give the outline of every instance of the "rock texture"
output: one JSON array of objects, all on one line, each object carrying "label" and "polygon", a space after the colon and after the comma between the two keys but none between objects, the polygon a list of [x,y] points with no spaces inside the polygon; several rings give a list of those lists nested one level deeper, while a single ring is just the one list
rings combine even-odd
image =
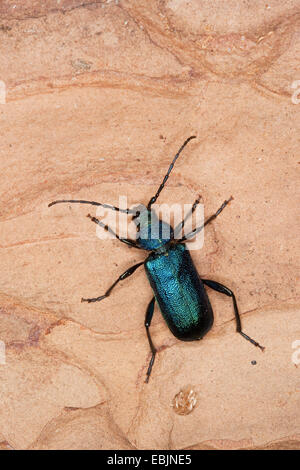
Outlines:
[{"label": "rock texture", "polygon": [[[300,11],[298,0],[259,2],[189,0],[91,1],[78,0],[0,1],[0,77],[2,88],[0,111],[1,158],[0,245],[0,340],[5,344],[5,360],[0,365],[0,449],[177,449],[300,448],[299,412],[300,354],[299,288],[299,194],[296,189],[299,167],[300,103],[298,105],[300,34]],[[144,328],[144,314],[152,293],[142,269],[118,286],[110,297],[97,304],[80,303],[80,298],[101,295],[126,268],[142,260],[145,255],[114,240],[98,240],[94,225],[86,217],[93,207],[69,205],[46,207],[51,200],[64,198],[91,199],[118,205],[119,195],[126,195],[130,204],[147,202],[157,188],[173,156],[188,135],[198,135],[185,150],[160,198],[163,203],[192,203],[200,192],[208,216],[231,194],[235,199],[206,231],[204,249],[191,252],[201,276],[227,284],[237,295],[245,331],[267,347],[263,354],[236,334],[231,300],[213,292],[209,292],[216,318],[212,331],[199,343],[181,343],[173,337],[156,309],[151,333],[159,351],[149,385],[143,383],[150,355]],[[188,387],[195,392],[198,402],[190,414],[180,416],[173,408],[174,397]]]}]

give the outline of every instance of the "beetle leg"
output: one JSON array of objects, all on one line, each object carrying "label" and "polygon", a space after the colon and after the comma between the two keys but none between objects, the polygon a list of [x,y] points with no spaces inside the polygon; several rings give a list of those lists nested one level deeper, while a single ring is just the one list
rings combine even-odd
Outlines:
[{"label": "beetle leg", "polygon": [[138,267],[144,264],[144,262],[140,262],[126,270],[112,285],[105,293],[105,294],[99,297],[95,298],[87,298],[89,299],[83,298],[82,297],[81,302],[88,302],[88,303],[100,301],[109,296],[114,287],[122,280],[126,279],[128,277],[134,273]]},{"label": "beetle leg", "polygon": [[100,226],[117,238],[120,241],[132,247],[139,248],[137,249],[142,249],[137,243],[136,241],[124,238],[119,237],[109,226],[105,224],[95,217],[93,217],[89,214],[86,216],[92,220],[92,221]]},{"label": "beetle leg", "polygon": [[150,334],[149,327],[150,327],[154,311],[155,299],[155,297],[153,297],[149,304],[147,308],[145,320],[145,323],[146,331],[150,347],[152,354],[152,356],[150,360],[147,372],[147,376],[145,382],[147,383],[149,382],[149,378],[151,373],[155,358],[156,353],[156,349],[153,344]]},{"label": "beetle leg", "polygon": [[201,226],[196,228],[186,235],[177,241],[177,243],[181,243],[187,240],[189,240],[198,233],[208,224],[218,216],[223,210],[233,199],[232,195],[228,200],[225,200],[216,213],[209,217]]},{"label": "beetle leg", "polygon": [[258,347],[263,351],[265,348],[242,331],[241,321],[237,305],[236,299],[233,292],[230,289],[223,285],[215,281],[207,280],[202,279],[202,282],[209,287],[216,291],[224,294],[232,298],[233,302],[235,316],[236,324],[236,331],[253,344]]},{"label": "beetle leg", "polygon": [[200,194],[193,204],[191,209],[186,215],[182,221],[175,227],[174,232],[173,238],[177,238],[176,237],[182,230],[187,220],[194,212],[197,206],[200,202],[202,198]]}]

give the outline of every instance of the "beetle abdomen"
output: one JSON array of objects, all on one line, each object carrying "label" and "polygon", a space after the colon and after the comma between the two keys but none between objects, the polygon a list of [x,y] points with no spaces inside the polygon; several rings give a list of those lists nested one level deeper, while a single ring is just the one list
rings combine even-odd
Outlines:
[{"label": "beetle abdomen", "polygon": [[172,333],[181,340],[190,341],[202,338],[209,330],[213,323],[213,312],[202,282],[193,263],[188,249],[182,244],[171,246],[166,252],[158,253],[152,252],[145,263],[145,269],[156,299],[163,316],[167,323]]}]

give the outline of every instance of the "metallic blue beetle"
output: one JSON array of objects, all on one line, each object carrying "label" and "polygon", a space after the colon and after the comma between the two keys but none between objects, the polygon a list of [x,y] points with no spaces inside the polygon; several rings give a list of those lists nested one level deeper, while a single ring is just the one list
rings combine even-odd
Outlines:
[{"label": "metallic blue beetle", "polygon": [[204,286],[205,285],[232,298],[236,323],[236,331],[253,344],[263,350],[262,346],[242,331],[240,318],[236,300],[232,291],[223,285],[215,281],[201,279],[195,267],[189,252],[184,242],[189,240],[202,230],[209,223],[217,217],[225,207],[233,198],[224,201],[220,208],[200,226],[181,238],[176,237],[182,229],[188,217],[192,215],[200,201],[200,197],[195,201],[189,213],[174,229],[157,217],[151,206],[155,203],[167,180],[179,155],[188,142],[196,136],[191,136],[184,143],[175,156],[156,194],[150,200],[147,207],[139,206],[134,209],[123,209],[113,206],[92,201],[78,200],[57,200],[50,203],[49,207],[58,203],[79,203],[95,205],[133,215],[133,219],[137,227],[138,236],[136,240],[119,237],[113,230],[98,219],[87,214],[91,220],[111,233],[122,242],[130,246],[151,252],[146,260],[135,265],[126,270],[111,286],[102,296],[88,299],[82,298],[82,302],[96,302],[108,297],[115,286],[121,281],[133,274],[139,266],[144,265],[148,279],[152,288],[154,295],[147,308],[145,322],[147,336],[152,354],[147,372],[146,383],[149,379],[156,353],[149,331],[156,301],[166,322],[173,335],[179,339],[185,341],[199,340],[209,331],[213,324],[213,311]]}]

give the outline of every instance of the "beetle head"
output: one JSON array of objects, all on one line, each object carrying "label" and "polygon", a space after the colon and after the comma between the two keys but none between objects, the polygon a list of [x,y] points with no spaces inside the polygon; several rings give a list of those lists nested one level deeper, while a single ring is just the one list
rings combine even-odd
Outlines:
[{"label": "beetle head", "polygon": [[136,225],[137,229],[137,241],[139,245],[143,248],[147,250],[155,250],[161,247],[167,243],[172,239],[173,235],[173,228],[168,224],[159,219],[156,214],[154,210],[148,210],[144,205],[140,205],[134,208],[136,212],[132,219]]}]

